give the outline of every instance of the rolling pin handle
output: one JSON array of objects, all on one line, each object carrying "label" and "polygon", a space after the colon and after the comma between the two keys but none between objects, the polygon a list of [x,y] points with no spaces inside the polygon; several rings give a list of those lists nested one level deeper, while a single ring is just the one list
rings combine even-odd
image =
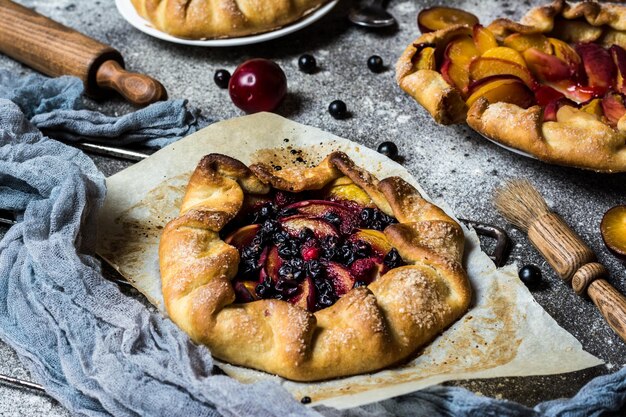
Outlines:
[{"label": "rolling pin handle", "polygon": [[622,340],[626,341],[626,297],[616,290],[610,283],[603,279],[598,279],[590,283],[587,293],[604,317],[611,328],[619,335]]},{"label": "rolling pin handle", "polygon": [[107,60],[98,67],[96,75],[96,82],[98,87],[112,89],[118,92],[126,99],[132,103],[139,106],[144,106],[159,101],[167,99],[167,93],[163,85],[156,80],[146,75],[126,71],[116,60]]}]

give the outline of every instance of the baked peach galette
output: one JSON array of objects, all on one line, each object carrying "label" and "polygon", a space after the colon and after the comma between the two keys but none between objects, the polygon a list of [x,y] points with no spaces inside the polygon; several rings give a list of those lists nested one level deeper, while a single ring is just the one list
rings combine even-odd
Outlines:
[{"label": "baked peach galette", "polygon": [[166,226],[161,237],[159,252],[163,295],[169,316],[197,342],[206,344],[215,356],[228,362],[261,370],[295,380],[308,381],[332,378],[379,370],[407,359],[461,316],[469,308],[471,289],[461,263],[464,245],[464,235],[459,225],[439,208],[423,199],[417,190],[398,176],[379,181],[341,152],[334,152],[315,167],[279,167],[263,164],[246,165],[228,156],[213,154],[204,157],[191,176],[179,215]]},{"label": "baked peach galette", "polygon": [[563,1],[556,1],[549,5],[533,9],[519,23],[506,19],[498,19],[486,27],[479,24],[477,18],[468,12],[444,7],[423,10],[418,17],[420,29],[425,33],[407,47],[397,64],[397,80],[401,88],[417,100],[438,123],[449,124],[465,121],[475,130],[493,140],[533,155],[545,161],[605,172],[626,171],[626,6],[591,2],[569,4]]}]

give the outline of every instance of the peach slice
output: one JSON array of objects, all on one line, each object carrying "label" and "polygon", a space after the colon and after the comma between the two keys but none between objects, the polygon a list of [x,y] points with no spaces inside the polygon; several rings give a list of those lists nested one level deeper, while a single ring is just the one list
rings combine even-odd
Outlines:
[{"label": "peach slice", "polygon": [[444,58],[444,62],[442,66],[441,71],[442,76],[447,83],[455,87],[463,93],[467,92],[466,91],[470,81],[470,77],[468,69],[454,63],[449,59]]},{"label": "peach slice", "polygon": [[224,242],[235,247],[240,250],[249,245],[260,229],[261,225],[257,224],[253,224],[251,225],[245,226],[238,229],[233,232],[224,239]]},{"label": "peach slice", "polygon": [[441,70],[441,74],[448,83],[463,92],[466,92],[469,81],[469,73],[468,67],[471,61],[478,56],[478,52],[471,37],[467,36],[460,36],[455,38],[448,44],[444,53],[444,61]]},{"label": "peach slice", "polygon": [[296,210],[297,214],[302,215],[306,217],[324,220],[334,225],[339,227],[342,233],[349,233],[360,224],[360,220],[358,212],[338,203],[324,200],[306,200],[295,203],[284,208],[284,210]]},{"label": "peach slice", "polygon": [[500,46],[488,50],[482,54],[482,57],[489,58],[497,58],[515,63],[523,67],[527,66],[526,62],[522,56],[519,52],[511,48],[507,47]]},{"label": "peach slice", "polygon": [[311,311],[315,310],[315,302],[316,298],[315,291],[315,286],[311,278],[307,277],[301,284],[297,293],[292,297],[288,301],[293,304],[306,310]]},{"label": "peach slice", "polygon": [[281,219],[281,223],[284,230],[292,236],[298,236],[301,231],[308,228],[313,232],[318,239],[328,236],[338,236],[336,229],[329,223],[323,220],[317,219],[313,219],[300,215],[295,215]]},{"label": "peach slice", "polygon": [[322,218],[329,213],[337,213],[345,221],[344,217],[354,216],[358,216],[354,210],[340,203],[326,200],[303,200],[305,201],[300,201],[285,207],[284,210],[296,210],[298,214],[306,215],[307,217],[318,218]]},{"label": "peach slice", "polygon": [[369,195],[361,188],[350,180],[346,182],[340,178],[328,186],[324,191],[324,195],[328,198],[334,200],[346,200],[353,201],[363,206],[367,206],[372,204],[372,201]]},{"label": "peach slice", "polygon": [[534,48],[548,54],[553,54],[553,47],[546,36],[539,34],[525,34],[515,33],[508,36],[503,40],[503,45],[519,52],[523,52],[530,48]]},{"label": "peach slice", "polygon": [[523,108],[529,108],[535,101],[533,93],[525,84],[522,80],[514,76],[496,75],[482,79],[475,83],[470,88],[470,95],[466,102],[469,108],[478,98],[483,97],[487,99],[489,103],[505,102],[515,104]]},{"label": "peach slice", "polygon": [[458,36],[449,42],[444,53],[444,56],[451,60],[455,65],[465,66],[469,65],[471,61],[479,55],[479,53],[475,46],[473,39],[469,36]]},{"label": "peach slice", "polygon": [[436,70],[436,65],[435,48],[429,47],[423,49],[420,53],[417,62],[415,62],[415,70]]},{"label": "peach slice", "polygon": [[543,122],[553,121],[557,121],[558,119],[557,115],[562,107],[566,106],[571,107],[575,107],[576,103],[564,97],[554,100],[546,105],[543,110]]},{"label": "peach slice", "polygon": [[582,62],[581,58],[578,54],[570,45],[563,41],[555,38],[549,38],[549,41],[552,46],[554,51],[554,55],[559,59],[566,63],[570,67],[571,75],[577,75],[579,69]]},{"label": "peach slice", "polygon": [[498,46],[498,44],[494,34],[488,29],[479,24],[475,24],[473,28],[473,37],[476,47],[476,48],[481,55],[487,51]]},{"label": "peach slice", "polygon": [[417,49],[413,56],[411,60],[413,65],[414,70],[420,70],[425,69],[436,70],[436,60],[435,51],[436,45],[432,43],[421,43],[412,45]]},{"label": "peach slice", "polygon": [[603,240],[609,251],[622,260],[626,262],[626,205],[618,205],[608,210],[604,215],[601,221],[600,229]]},{"label": "peach slice", "polygon": [[355,279],[352,275],[349,270],[342,265],[335,262],[328,262],[326,269],[328,277],[329,278],[334,289],[336,294],[340,297],[346,294],[353,288],[355,283]]},{"label": "peach slice", "polygon": [[256,289],[257,283],[253,281],[235,281],[233,284],[233,288],[236,295],[236,300],[240,302],[251,302],[259,299],[256,293]]},{"label": "peach slice", "polygon": [[564,94],[547,85],[538,85],[534,91],[535,97],[537,104],[543,107],[547,105],[551,102],[560,98],[564,97]]},{"label": "peach slice", "polygon": [[383,232],[370,229],[361,229],[350,236],[349,240],[353,242],[361,240],[369,244],[375,257],[382,262],[385,256],[392,248],[392,246],[387,239]]},{"label": "peach slice", "polygon": [[471,79],[476,80],[496,75],[512,75],[521,79],[526,85],[532,89],[536,84],[536,83],[530,72],[526,68],[514,63],[497,58],[489,58],[479,57],[470,63],[469,71]]},{"label": "peach slice", "polygon": [[546,81],[550,82],[571,79],[571,70],[569,65],[555,56],[546,54],[535,48],[530,48],[523,52],[524,57],[532,74],[542,81]]},{"label": "peach slice", "polygon": [[344,176],[336,179],[325,186],[320,192],[320,194],[324,200],[336,202],[347,201],[351,201],[362,206],[367,206],[372,204],[372,200],[366,192],[352,181],[349,177]]},{"label": "peach slice", "polygon": [[259,283],[263,282],[268,275],[272,282],[277,282],[279,278],[279,270],[282,265],[283,261],[279,255],[278,250],[276,246],[272,246],[266,253],[265,259],[262,263],[263,267],[259,279]]},{"label": "peach slice", "polygon": [[613,93],[609,92],[601,101],[603,111],[606,118],[611,126],[616,127],[619,121],[626,113],[626,109],[623,97],[618,93]]},{"label": "peach slice", "polygon": [[605,93],[605,89],[598,87],[584,86],[569,80],[564,80],[551,83],[553,87],[564,94],[568,98],[579,103],[587,102],[592,99],[602,97]]},{"label": "peach slice", "polygon": [[581,105],[580,110],[593,115],[599,119],[603,116],[604,112],[602,106],[602,100],[598,98],[595,98]]},{"label": "peach slice", "polygon": [[470,13],[460,9],[448,7],[433,7],[421,10],[418,15],[417,22],[419,29],[422,33],[432,32],[452,26],[462,24],[472,26],[479,22],[478,18],[474,15]]},{"label": "peach slice", "polygon": [[576,50],[581,57],[588,80],[588,84],[592,87],[598,87],[606,92],[613,82],[616,72],[615,64],[609,52],[600,46],[592,43],[585,43],[576,45]]},{"label": "peach slice", "polygon": [[416,55],[426,48],[436,48],[436,44],[435,43],[427,42],[424,42],[420,43],[414,43],[413,46],[416,50],[415,55],[414,53],[413,59],[416,59]]},{"label": "peach slice", "polygon": [[616,67],[616,77],[614,87],[616,91],[626,94],[626,52],[623,48],[618,45],[612,45],[609,51],[612,57]]},{"label": "peach slice", "polygon": [[331,211],[346,211],[351,212],[346,207],[338,203],[325,200],[303,200],[284,207],[284,210],[295,210],[300,214],[304,214],[311,217],[321,217]]}]

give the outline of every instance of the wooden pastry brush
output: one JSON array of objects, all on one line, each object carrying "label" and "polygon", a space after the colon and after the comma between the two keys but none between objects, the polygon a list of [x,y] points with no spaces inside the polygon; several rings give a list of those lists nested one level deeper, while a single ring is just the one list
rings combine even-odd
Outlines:
[{"label": "wooden pastry brush", "polygon": [[578,295],[587,294],[598,308],[610,326],[622,339],[626,342],[626,297],[620,293],[606,280],[608,273],[604,266],[597,262],[594,253],[566,223],[556,214],[550,211],[544,199],[529,181],[523,180],[513,180],[495,191],[494,201],[496,208],[507,220],[528,233],[529,239],[563,280],[569,282]]}]

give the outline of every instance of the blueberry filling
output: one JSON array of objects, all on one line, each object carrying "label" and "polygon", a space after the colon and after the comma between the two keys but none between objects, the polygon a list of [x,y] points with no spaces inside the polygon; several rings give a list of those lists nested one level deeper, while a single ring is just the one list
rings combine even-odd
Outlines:
[{"label": "blueberry filling", "polygon": [[383,261],[385,265],[386,266],[390,269],[396,268],[397,267],[403,265],[403,262],[398,252],[395,248],[392,248],[385,256]]},{"label": "blueberry filling", "polygon": [[231,224],[227,230],[234,230],[223,240],[239,249],[240,261],[234,287],[238,302],[247,302],[259,299],[274,299],[285,300],[312,311],[329,307],[352,288],[366,286],[388,270],[404,264],[397,250],[390,247],[381,231],[397,221],[376,208],[358,206],[354,201],[295,200],[295,194],[277,192],[272,199],[258,204]]},{"label": "blueberry filling", "polygon": [[371,208],[365,208],[360,212],[361,226],[362,228],[371,229],[381,231],[385,229],[389,225],[397,222],[397,220],[387,215],[381,211],[377,209]]}]

